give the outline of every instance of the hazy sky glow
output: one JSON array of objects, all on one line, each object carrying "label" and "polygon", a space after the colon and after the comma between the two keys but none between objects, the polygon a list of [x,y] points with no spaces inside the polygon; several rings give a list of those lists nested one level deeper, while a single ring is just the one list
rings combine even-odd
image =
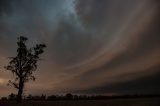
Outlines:
[{"label": "hazy sky glow", "polygon": [[160,0],[0,0],[0,95],[5,96],[16,90],[6,86],[7,80],[13,78],[13,75],[7,71],[4,71],[4,67],[8,62],[7,57],[14,56],[16,53],[16,41],[18,36],[21,35],[27,36],[29,39],[28,46],[38,43],[44,43],[48,46],[43,56],[44,61],[39,62],[39,66],[35,74],[37,81],[28,83],[25,87],[25,94],[31,93],[34,94],[39,94],[43,93],[45,94],[64,93],[69,92],[73,93],[102,94],[136,93],[160,93],[160,85],[158,81],[160,78],[160,24],[159,18],[160,18]]}]

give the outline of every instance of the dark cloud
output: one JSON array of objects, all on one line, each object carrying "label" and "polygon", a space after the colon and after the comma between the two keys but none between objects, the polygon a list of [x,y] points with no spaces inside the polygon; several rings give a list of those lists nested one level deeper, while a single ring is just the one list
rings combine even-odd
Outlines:
[{"label": "dark cloud", "polygon": [[[106,4],[104,0],[102,4],[100,5],[104,8],[95,8],[94,1],[96,5],[100,2],[97,0],[86,0],[77,2],[77,13],[80,17],[80,19],[85,27],[89,32],[95,29],[95,43],[97,46],[100,41],[102,47],[93,50],[103,53],[100,55],[92,56],[92,60],[88,62],[84,61],[84,65],[78,65],[73,68],[71,72],[76,72],[73,70],[77,70],[77,74],[69,73],[71,77],[66,80],[61,82],[66,84],[57,86],[62,89],[65,87],[72,89],[70,90],[79,89],[86,89],[90,87],[100,86],[106,84],[104,83],[110,84],[110,83],[114,84],[118,82],[131,82],[137,79],[148,76],[151,72],[155,74],[158,72],[153,69],[153,71],[147,70],[160,64],[159,57],[159,29],[158,31],[159,25],[159,5],[154,2],[149,1],[128,1],[124,0],[123,3],[108,0]],[[112,42],[115,41],[111,38],[115,35],[115,38],[120,38],[111,49],[107,49],[110,47],[110,43],[108,39]],[[99,15],[101,15],[101,11],[105,18],[105,15],[109,17],[103,20]],[[103,5],[104,3],[109,10],[108,14],[103,6]],[[111,30],[115,30],[116,34],[106,28],[110,28],[111,25]],[[103,24],[96,25],[96,22],[101,23],[102,20]],[[124,14],[120,14],[119,13],[117,17],[117,12],[122,13],[124,12]],[[108,3],[110,3],[110,8],[107,7]],[[85,8],[90,10],[84,11]],[[92,19],[85,19],[90,18]],[[102,35],[101,30],[103,33]]]},{"label": "dark cloud", "polygon": [[75,62],[83,60],[85,56],[86,55],[89,48],[91,44],[92,39],[90,35],[83,31],[82,31],[75,27],[77,26],[71,24],[71,23],[63,21],[61,21],[58,26],[54,34],[53,45],[53,59],[58,62],[56,63],[62,64],[66,64],[64,65],[70,64],[74,64]]},{"label": "dark cloud", "polygon": [[[108,84],[94,88],[91,88],[86,90],[76,91],[77,92],[90,93],[107,94],[159,94],[160,92],[160,84],[159,86],[160,75],[158,72],[156,75],[152,75],[144,77],[130,81],[117,83],[113,84]],[[154,70],[150,70],[148,71],[152,71]]]},{"label": "dark cloud", "polygon": [[10,13],[12,9],[11,8],[11,1],[9,0],[1,0],[0,3],[0,16],[4,15],[3,14],[3,13],[8,14]]},{"label": "dark cloud", "polygon": [[[80,18],[84,25],[86,25],[88,27],[93,27],[100,28],[98,27],[104,25],[104,19],[105,21],[109,18],[105,15],[109,13],[109,8],[110,8],[109,6],[112,1],[106,0],[96,1],[98,0],[77,0],[76,7],[77,13],[80,17]],[[97,15],[98,13],[98,17]]]}]

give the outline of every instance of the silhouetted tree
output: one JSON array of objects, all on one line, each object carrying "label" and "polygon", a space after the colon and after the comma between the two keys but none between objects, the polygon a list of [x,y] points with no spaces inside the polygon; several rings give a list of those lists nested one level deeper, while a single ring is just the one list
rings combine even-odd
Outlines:
[{"label": "silhouetted tree", "polygon": [[3,101],[7,101],[7,97],[1,97],[2,102]]},{"label": "silhouetted tree", "polygon": [[26,82],[30,81],[28,80],[33,80],[34,82],[35,78],[33,74],[33,70],[34,72],[37,68],[37,61],[41,60],[40,59],[39,55],[43,53],[46,46],[45,44],[38,44],[34,47],[28,49],[26,45],[26,40],[27,42],[28,38],[21,36],[18,39],[17,46],[18,44],[17,55],[18,56],[12,57],[11,56],[10,61],[8,66],[5,66],[5,69],[11,71],[15,76],[15,78],[12,82],[10,79],[8,85],[14,86],[18,91],[17,97],[17,101],[19,104],[22,100],[23,89]]},{"label": "silhouetted tree", "polygon": [[73,95],[69,93],[67,93],[65,97],[66,97],[67,100],[72,100],[73,99]]},{"label": "silhouetted tree", "polygon": [[32,100],[33,98],[34,97],[30,94],[25,98],[28,100]]},{"label": "silhouetted tree", "polygon": [[46,95],[42,94],[40,98],[42,100],[46,100]]},{"label": "silhouetted tree", "polygon": [[18,96],[12,93],[8,96],[9,101],[10,100],[16,100],[16,96]]},{"label": "silhouetted tree", "polygon": [[56,100],[57,98],[57,96],[55,95],[50,95],[52,96],[48,96],[47,100]]}]

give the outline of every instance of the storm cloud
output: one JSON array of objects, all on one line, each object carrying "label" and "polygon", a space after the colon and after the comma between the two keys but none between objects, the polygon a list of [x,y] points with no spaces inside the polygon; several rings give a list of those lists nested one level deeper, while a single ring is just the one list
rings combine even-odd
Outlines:
[{"label": "storm cloud", "polygon": [[[15,55],[16,40],[19,35],[23,35],[29,37],[29,46],[36,43],[47,43],[46,53],[43,55],[44,61],[40,61],[38,70],[35,74],[37,78],[37,82],[31,82],[26,85],[26,93],[39,94],[41,91],[47,94],[54,93],[63,93],[67,92],[82,93],[124,93],[123,86],[128,94],[129,93],[142,92],[142,89],[146,93],[156,93],[160,93],[157,83],[152,83],[157,81],[159,77],[153,78],[155,75],[159,73],[160,57],[160,51],[159,47],[160,43],[160,30],[159,32],[160,22],[159,20],[160,16],[160,2],[157,0],[85,0],[13,0],[15,1],[7,0],[0,0],[0,71],[0,78],[3,79],[3,83],[14,76],[9,75],[9,73],[4,71],[3,66],[7,64],[7,57]],[[3,90],[3,85],[1,79],[0,86]],[[147,88],[144,86],[153,86],[153,88]],[[140,85],[139,89],[133,86]],[[5,95],[9,93],[7,92],[2,94]],[[4,91],[0,90],[0,94]]]}]

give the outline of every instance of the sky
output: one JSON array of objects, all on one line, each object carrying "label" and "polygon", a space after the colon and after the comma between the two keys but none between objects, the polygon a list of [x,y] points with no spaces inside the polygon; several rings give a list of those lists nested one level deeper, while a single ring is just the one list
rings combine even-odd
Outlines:
[{"label": "sky", "polygon": [[16,56],[16,50],[17,46],[16,44],[18,36],[25,36],[29,38],[28,43],[27,41],[29,47],[39,43],[44,43],[48,46],[42,56],[43,60],[38,62],[38,69],[34,74],[36,78],[35,82],[30,82],[25,85],[24,91],[24,95],[31,94],[35,95],[46,94],[48,95],[53,94],[71,93],[80,94],[133,94],[160,94],[160,85],[158,81],[160,80],[160,24],[160,0],[0,0],[0,95],[3,96],[18,92],[14,88],[7,86],[8,79],[15,79],[11,72],[5,70],[4,68],[8,63],[8,57]]}]

